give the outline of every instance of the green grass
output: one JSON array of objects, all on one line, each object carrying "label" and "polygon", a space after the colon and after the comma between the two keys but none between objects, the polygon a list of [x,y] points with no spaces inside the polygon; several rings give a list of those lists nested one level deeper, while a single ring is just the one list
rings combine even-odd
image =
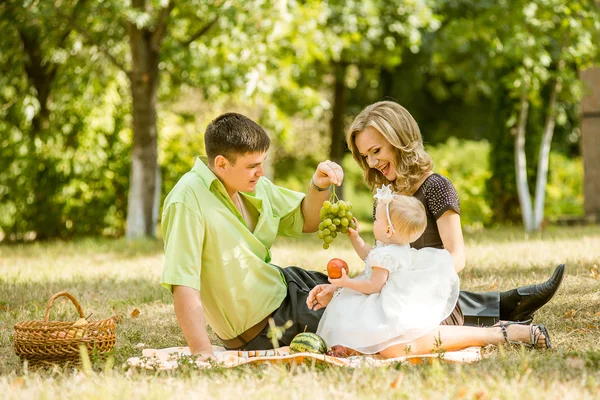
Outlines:
[{"label": "green grass", "polygon": [[[472,365],[397,366],[384,368],[351,370],[343,368],[262,366],[203,371],[185,367],[177,371],[155,373],[127,370],[125,362],[128,357],[141,355],[137,343],[155,348],[185,345],[173,313],[171,295],[158,285],[163,260],[162,243],[155,241],[128,242],[97,239],[38,244],[0,246],[0,391],[6,399],[51,398],[230,398],[308,398],[322,395],[335,398],[510,398],[568,398],[579,399],[600,397],[600,281],[592,276],[591,269],[600,267],[600,226],[573,228],[549,228],[541,234],[526,236],[518,229],[498,229],[474,233],[466,237],[468,265],[461,275],[461,288],[479,291],[502,290],[545,280],[559,262],[567,263],[567,271],[564,283],[554,300],[536,314],[536,321],[547,325],[556,351],[531,351],[518,348],[485,348],[485,360]],[[18,321],[42,318],[47,301],[53,294],[63,290],[70,291],[80,302],[86,315],[93,313],[93,319],[107,318],[116,313],[122,317],[118,327],[114,369],[103,371],[104,363],[97,361],[93,374],[86,374],[67,369],[58,369],[35,372],[24,370],[12,349],[12,326]],[[360,271],[361,263],[346,240],[337,239],[329,250],[322,250],[320,241],[311,235],[300,240],[280,239],[273,250],[274,263],[282,266],[297,265],[322,271],[327,261],[334,256],[347,259],[353,272]],[[52,307],[51,319],[75,320],[75,310],[67,300],[60,300]],[[140,310],[140,316],[133,319],[130,312],[136,308]]]}]

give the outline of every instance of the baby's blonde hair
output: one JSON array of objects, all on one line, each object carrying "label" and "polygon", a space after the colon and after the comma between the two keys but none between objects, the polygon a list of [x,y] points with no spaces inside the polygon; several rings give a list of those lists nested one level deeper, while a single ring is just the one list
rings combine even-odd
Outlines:
[{"label": "baby's blonde hair", "polygon": [[391,222],[396,232],[403,236],[403,240],[407,243],[412,243],[422,235],[427,225],[427,216],[424,206],[421,201],[411,196],[394,194],[393,200],[389,205],[389,210]]}]

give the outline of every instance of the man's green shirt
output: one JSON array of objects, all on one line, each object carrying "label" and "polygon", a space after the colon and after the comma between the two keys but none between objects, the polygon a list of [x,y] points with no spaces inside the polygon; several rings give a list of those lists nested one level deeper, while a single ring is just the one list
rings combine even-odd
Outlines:
[{"label": "man's green shirt", "polygon": [[182,177],[166,198],[162,218],[162,225],[165,253],[165,262],[161,280],[162,285],[172,291],[172,285],[186,286],[199,290],[206,320],[219,337],[226,339],[234,338],[260,321],[280,306],[287,293],[286,283],[280,270],[269,263],[271,259],[270,249],[277,235],[296,237],[301,235],[304,221],[301,209],[301,203],[305,194],[276,186],[264,176],[260,178],[253,193],[240,193],[251,206],[255,207],[259,215],[254,232],[251,232],[227,193],[223,184],[203,162],[198,158],[193,168]]}]

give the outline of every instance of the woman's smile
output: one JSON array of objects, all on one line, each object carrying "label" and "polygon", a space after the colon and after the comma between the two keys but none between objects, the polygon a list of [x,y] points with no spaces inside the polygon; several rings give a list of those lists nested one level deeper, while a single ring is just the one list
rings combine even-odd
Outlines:
[{"label": "woman's smile", "polygon": [[384,163],[384,164],[376,168],[383,174],[383,175],[387,177],[388,173],[390,172],[391,164],[389,163]]},{"label": "woman's smile", "polygon": [[374,128],[369,126],[356,136],[355,141],[358,151],[365,161],[365,164],[370,168],[379,171],[388,181],[393,181],[397,178],[394,164],[395,148]]}]

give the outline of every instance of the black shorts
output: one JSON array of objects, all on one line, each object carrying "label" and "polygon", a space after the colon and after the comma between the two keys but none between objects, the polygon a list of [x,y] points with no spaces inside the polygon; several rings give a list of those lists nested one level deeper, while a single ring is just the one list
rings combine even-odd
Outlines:
[{"label": "black shorts", "polygon": [[[316,332],[320,320],[323,314],[324,308],[317,311],[310,310],[307,306],[306,303],[309,292],[316,286],[320,284],[329,284],[327,275],[314,271],[308,271],[298,267],[286,267],[281,269],[286,280],[288,288],[287,294],[279,308],[274,311],[273,317],[274,321],[277,326],[283,326],[289,319],[294,324],[284,332],[283,336],[279,341],[279,346],[288,346],[293,338],[299,333],[304,332]],[[273,345],[271,340],[267,335],[269,331],[268,324],[259,334],[259,335],[239,350],[261,350],[272,349]]]}]

